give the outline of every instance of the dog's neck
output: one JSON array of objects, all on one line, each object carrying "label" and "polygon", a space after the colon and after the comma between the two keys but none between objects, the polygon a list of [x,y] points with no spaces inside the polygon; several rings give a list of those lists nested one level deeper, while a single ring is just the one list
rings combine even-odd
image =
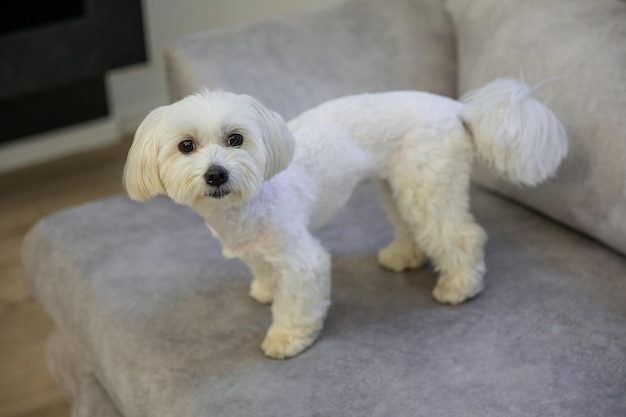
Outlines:
[{"label": "dog's neck", "polygon": [[205,222],[215,234],[222,235],[229,232],[234,229],[238,228],[241,221],[242,206],[238,206],[223,208],[212,204],[209,200],[208,204],[202,204],[193,208],[195,212],[203,218]]},{"label": "dog's neck", "polygon": [[[230,207],[220,206],[213,201],[207,200],[191,208],[203,218],[215,237],[219,239],[223,247],[225,257],[237,257],[247,260],[254,260],[281,246],[281,242],[287,238],[289,227],[284,223],[290,223],[284,219],[301,218],[302,223],[306,223],[309,212],[300,206],[307,206],[306,199],[308,182],[293,184],[292,177],[279,174],[263,184],[259,192],[251,199],[239,205]],[[268,242],[267,246],[258,242]]]},{"label": "dog's neck", "polygon": [[202,217],[214,236],[220,240],[223,248],[224,256],[229,258],[238,257],[246,259],[254,258],[258,255],[251,249],[257,245],[249,245],[248,242],[258,241],[259,237],[267,232],[267,214],[263,207],[267,207],[261,200],[265,199],[266,190],[264,185],[261,191],[251,199],[240,205],[229,207],[221,207],[209,200],[191,208]]}]

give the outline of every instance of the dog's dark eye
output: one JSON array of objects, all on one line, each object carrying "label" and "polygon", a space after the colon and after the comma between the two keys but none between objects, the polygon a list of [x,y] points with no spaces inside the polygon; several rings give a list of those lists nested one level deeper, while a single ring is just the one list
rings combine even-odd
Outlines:
[{"label": "dog's dark eye", "polygon": [[178,146],[180,152],[184,154],[189,153],[195,150],[195,145],[192,139],[186,139],[182,141],[181,141]]},{"label": "dog's dark eye", "polygon": [[227,142],[228,146],[233,147],[238,147],[242,145],[244,140],[243,136],[241,134],[237,133],[233,133],[228,137]]}]

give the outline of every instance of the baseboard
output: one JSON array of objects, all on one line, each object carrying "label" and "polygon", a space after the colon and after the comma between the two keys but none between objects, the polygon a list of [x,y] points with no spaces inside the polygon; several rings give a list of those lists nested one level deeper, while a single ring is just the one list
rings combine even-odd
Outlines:
[{"label": "baseboard", "polygon": [[64,128],[45,133],[22,138],[0,145],[0,173],[14,170],[36,164],[83,152],[102,148],[116,143],[123,137],[123,133],[118,123],[109,117],[88,122],[69,128]]},{"label": "baseboard", "polygon": [[77,125],[23,138],[0,145],[0,173],[6,172],[40,163],[83,152],[102,148],[113,144],[123,138],[133,134],[141,122],[152,109],[167,103],[166,97],[149,97],[130,107],[116,109],[117,116],[111,116]]}]

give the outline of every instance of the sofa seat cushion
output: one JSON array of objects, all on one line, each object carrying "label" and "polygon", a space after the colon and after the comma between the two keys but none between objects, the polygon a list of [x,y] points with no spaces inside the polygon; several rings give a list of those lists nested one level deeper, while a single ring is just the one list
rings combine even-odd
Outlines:
[{"label": "sofa seat cushion", "polygon": [[626,259],[600,244],[481,189],[472,190],[472,209],[491,237],[486,247],[487,289],[480,297],[457,307],[438,305],[430,295],[437,275],[429,268],[398,274],[382,270],[376,263],[376,251],[391,240],[391,231],[370,184],[359,187],[346,209],[318,234],[333,256],[333,303],[323,332],[317,344],[296,358],[280,362],[266,358],[259,347],[270,320],[270,308],[248,297],[249,273],[241,261],[223,259],[220,247],[197,215],[163,197],[141,204],[120,196],[58,212],[40,221],[27,235],[23,253],[26,272],[38,300],[55,321],[57,329],[50,348],[51,369],[72,400],[76,417],[203,416],[396,416],[509,415],[623,416],[626,410]]}]

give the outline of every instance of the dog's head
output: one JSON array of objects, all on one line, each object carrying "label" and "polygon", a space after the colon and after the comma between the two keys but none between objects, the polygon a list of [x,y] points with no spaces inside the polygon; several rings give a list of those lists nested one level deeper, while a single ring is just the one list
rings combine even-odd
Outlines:
[{"label": "dog's head", "polygon": [[130,197],[143,202],[163,193],[178,203],[193,207],[199,205],[211,204],[221,207],[232,207],[245,202],[258,193],[264,183],[289,165],[293,157],[295,142],[283,119],[276,113],[267,109],[252,97],[219,91],[210,92],[205,90],[170,105],[157,108],[146,117],[137,130],[124,167],[124,185]]}]

